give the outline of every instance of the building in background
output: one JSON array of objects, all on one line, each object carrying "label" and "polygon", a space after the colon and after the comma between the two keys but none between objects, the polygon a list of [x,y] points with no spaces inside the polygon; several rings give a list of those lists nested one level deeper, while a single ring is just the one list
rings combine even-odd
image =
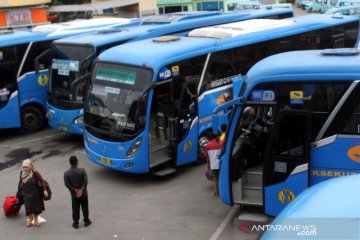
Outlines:
[{"label": "building in background", "polygon": [[51,3],[51,0],[0,0],[0,29],[11,28],[32,26],[35,25],[43,24],[48,22],[47,15],[47,7],[45,4]]},{"label": "building in background", "polygon": [[[156,14],[156,0],[92,0],[91,3],[85,4],[80,4],[62,5],[52,6],[48,9],[50,13],[66,13],[73,18],[79,18],[83,15],[89,16],[100,15],[111,15],[121,17],[134,18],[147,16]],[[70,20],[69,18],[65,20]]]}]

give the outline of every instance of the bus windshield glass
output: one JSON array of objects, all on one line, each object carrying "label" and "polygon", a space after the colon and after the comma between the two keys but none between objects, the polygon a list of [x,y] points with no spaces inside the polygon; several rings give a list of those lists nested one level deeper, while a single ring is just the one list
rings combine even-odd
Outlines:
[{"label": "bus windshield glass", "polygon": [[85,123],[90,126],[104,132],[104,131],[115,136],[130,136],[134,135],[142,130],[144,126],[144,121],[146,114],[146,104],[147,94],[146,90],[151,84],[152,72],[148,69],[104,63],[98,63],[93,75],[92,84],[88,99],[85,104]]},{"label": "bus windshield glass", "polygon": [[79,102],[83,102],[85,87],[85,79],[78,79],[87,73],[86,68],[87,70],[94,56],[94,52],[92,48],[88,46],[70,45],[57,44],[53,46],[54,57],[52,61],[51,72],[51,79],[50,92],[52,97],[59,99],[70,100],[74,100]]}]

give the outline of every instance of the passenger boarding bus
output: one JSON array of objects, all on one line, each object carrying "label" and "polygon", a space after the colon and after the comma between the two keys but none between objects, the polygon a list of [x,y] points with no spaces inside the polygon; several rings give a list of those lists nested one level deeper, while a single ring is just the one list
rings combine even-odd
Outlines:
[{"label": "passenger boarding bus", "polygon": [[[108,48],[128,42],[151,38],[172,33],[179,33],[193,29],[199,27],[243,20],[257,18],[285,18],[290,17],[294,14],[291,8],[284,9],[278,8],[229,13],[213,12],[182,12],[150,17],[143,20],[139,26],[134,26],[126,28],[117,28],[109,29],[54,41],[52,46],[53,60],[50,77],[49,92],[47,103],[48,110],[47,115],[49,124],[52,128],[64,131],[73,134],[82,134],[83,130],[83,110],[85,93],[90,80],[90,76],[94,61],[99,54]],[[73,65],[79,66],[73,69]]]},{"label": "passenger boarding bus", "polygon": [[[277,53],[297,49],[311,49],[355,46],[358,36],[359,18],[344,16],[338,19],[328,15],[310,15],[278,20],[272,19],[256,19],[191,30],[187,37],[167,36],[135,42],[112,48],[99,55],[93,72],[90,90],[85,105],[84,121],[85,125],[85,146],[89,159],[103,166],[122,171],[134,173],[156,172],[160,174],[174,171],[174,167],[202,160],[206,143],[212,136],[211,120],[213,108],[232,99],[232,80],[248,71],[253,64],[267,56]],[[306,59],[299,59],[299,65],[305,64]],[[162,170],[166,166],[172,166]]]},{"label": "passenger boarding bus", "polygon": [[52,40],[64,37],[96,30],[96,29],[114,25],[126,25],[139,24],[139,21],[118,18],[104,19],[80,20],[59,24],[44,25],[36,27],[31,30],[0,31],[0,76],[1,74],[0,87],[1,91],[0,98],[0,129],[13,128],[18,128],[25,133],[35,132],[41,128],[45,117],[46,100],[48,85],[48,73],[49,59],[43,63],[39,72],[34,73],[34,60],[37,55],[50,48]]},{"label": "passenger boarding bus", "polygon": [[[219,180],[220,196],[223,202],[229,205],[236,204],[243,206],[262,206],[265,214],[275,216],[290,202],[296,198],[304,189],[330,178],[356,174],[360,172],[359,140],[360,134],[360,56],[357,49],[329,49],[327,50],[297,51],[275,55],[261,61],[251,68],[246,77],[234,79],[237,91],[237,97],[214,111],[222,112],[222,116],[214,116],[214,122],[230,114],[229,126],[220,160],[220,175]],[[305,61],[299,65],[299,60]]]}]

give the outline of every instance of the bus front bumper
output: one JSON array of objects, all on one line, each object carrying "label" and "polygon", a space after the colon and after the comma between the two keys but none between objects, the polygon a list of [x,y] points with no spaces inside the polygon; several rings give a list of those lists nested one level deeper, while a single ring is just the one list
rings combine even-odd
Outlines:
[{"label": "bus front bumper", "polygon": [[49,124],[51,128],[66,132],[71,134],[82,135],[83,133],[83,109],[71,110],[66,110],[60,109],[50,105],[51,104],[47,104],[47,113],[46,115],[48,119],[48,124]]}]

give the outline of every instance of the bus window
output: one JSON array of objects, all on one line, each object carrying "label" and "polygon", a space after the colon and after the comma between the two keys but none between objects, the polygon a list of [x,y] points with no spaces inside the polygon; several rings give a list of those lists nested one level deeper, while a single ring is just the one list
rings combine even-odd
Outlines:
[{"label": "bus window", "polygon": [[8,102],[12,93],[17,90],[17,85],[15,69],[15,65],[14,63],[12,64],[0,64],[0,74],[1,78],[0,85],[0,109],[7,105]]},{"label": "bus window", "polygon": [[[22,68],[20,76],[26,73],[34,71],[34,59],[42,53],[47,50],[50,49],[51,45],[51,41],[46,41],[42,42],[39,42],[33,43],[29,52],[26,58],[23,68]],[[50,66],[51,62],[51,58],[52,57],[48,56],[41,59],[41,69],[48,69]]]},{"label": "bus window", "polygon": [[360,133],[360,101],[358,101],[357,104],[355,104],[354,108],[349,117],[346,121],[342,133],[345,134],[359,135]]}]

